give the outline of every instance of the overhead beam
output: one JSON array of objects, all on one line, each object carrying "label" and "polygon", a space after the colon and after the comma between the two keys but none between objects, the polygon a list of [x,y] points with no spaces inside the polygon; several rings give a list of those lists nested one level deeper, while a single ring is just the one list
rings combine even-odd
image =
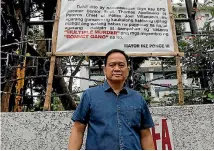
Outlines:
[{"label": "overhead beam", "polygon": [[54,22],[54,20],[45,20],[41,21],[30,21],[29,20],[28,25],[42,25],[53,24]]},{"label": "overhead beam", "polygon": [[183,22],[190,22],[190,19],[186,18],[177,18],[176,17],[175,22],[180,22],[178,23]]}]

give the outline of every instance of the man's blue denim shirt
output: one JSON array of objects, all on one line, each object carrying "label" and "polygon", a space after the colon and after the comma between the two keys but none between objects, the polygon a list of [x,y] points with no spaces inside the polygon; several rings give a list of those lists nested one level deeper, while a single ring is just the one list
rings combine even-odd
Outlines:
[{"label": "man's blue denim shirt", "polygon": [[126,87],[122,90],[119,95],[115,94],[106,81],[105,83],[99,86],[88,89],[83,93],[80,104],[78,106],[72,118],[73,121],[79,121],[84,124],[88,124],[88,130],[86,144],[86,149],[95,150],[141,150],[140,135],[140,130],[153,127],[154,125],[153,121],[146,103],[141,95],[137,92]]}]

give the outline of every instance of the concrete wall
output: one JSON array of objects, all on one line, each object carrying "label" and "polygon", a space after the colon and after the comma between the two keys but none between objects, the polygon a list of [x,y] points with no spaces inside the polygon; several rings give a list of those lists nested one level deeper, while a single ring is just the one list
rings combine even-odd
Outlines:
[{"label": "concrete wall", "polygon": [[[48,112],[16,113],[1,113],[1,149],[6,150],[10,149],[23,150],[25,149],[30,150],[38,149],[41,150],[51,150],[55,149],[59,150],[63,149],[67,149],[68,140],[70,132],[70,128],[72,124],[71,119],[73,112],[71,111],[69,112]],[[198,106],[166,107],[158,107],[150,109],[153,116],[160,116],[165,118],[171,121],[172,125],[172,131],[173,143],[174,149],[179,150],[210,149],[214,149],[214,105],[196,105]]]}]

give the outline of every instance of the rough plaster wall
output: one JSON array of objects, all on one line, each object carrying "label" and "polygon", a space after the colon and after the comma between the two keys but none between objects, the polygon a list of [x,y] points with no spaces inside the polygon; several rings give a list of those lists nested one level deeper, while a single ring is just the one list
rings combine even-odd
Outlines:
[{"label": "rough plaster wall", "polygon": [[198,149],[202,150],[206,149],[209,150],[214,149],[214,105],[201,105],[199,106],[187,106],[181,107],[183,106],[173,107],[159,107],[153,108],[150,110],[153,115],[160,115],[166,117],[166,118],[171,120],[172,124],[172,133],[173,137],[174,149],[179,150],[198,150]]},{"label": "rough plaster wall", "polygon": [[15,113],[9,112],[11,113],[1,113],[1,140],[2,144],[1,145],[1,149],[6,149],[13,150],[11,149],[22,150],[27,150],[38,149],[42,150],[47,149],[51,150],[58,149],[66,149],[69,136],[70,130],[72,124],[71,121],[71,117],[73,112],[41,112]]},{"label": "rough plaster wall", "polygon": [[[1,113],[1,149],[8,150],[8,149],[25,150],[32,150],[36,149],[43,150],[53,150],[57,149],[58,150],[67,149],[69,135],[72,124],[71,118],[73,111],[68,112],[52,112],[10,113]],[[174,149],[178,150],[183,149],[189,150],[190,149],[214,149],[214,105],[203,105],[199,106],[193,106],[171,107],[158,107],[149,109],[154,116],[162,116],[167,118],[171,120],[173,129],[173,137]]]}]

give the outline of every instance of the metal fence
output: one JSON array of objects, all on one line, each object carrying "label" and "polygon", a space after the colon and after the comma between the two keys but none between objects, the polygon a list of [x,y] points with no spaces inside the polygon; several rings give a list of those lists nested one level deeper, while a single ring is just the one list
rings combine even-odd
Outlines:
[{"label": "metal fence", "polygon": [[[39,56],[31,56],[30,54],[20,55],[18,49],[16,51],[11,49],[10,53],[8,50],[15,45],[17,48],[24,43],[29,43],[29,41],[14,43],[1,46],[1,97],[5,94],[10,95],[10,100],[10,104],[14,105],[11,100],[17,99],[18,95],[20,98],[20,105],[25,106],[30,104],[34,104],[40,100],[44,100],[48,74],[49,73],[50,57],[46,56],[45,57]],[[213,35],[199,34],[201,35],[183,35],[178,37],[179,49],[185,53],[185,55],[182,59],[183,84],[184,90],[184,96],[185,104],[193,104],[210,103],[214,102],[214,58]],[[143,58],[142,56],[142,60],[152,60],[162,63],[154,67],[152,66],[147,68],[142,66],[136,70],[132,70],[127,84],[130,88],[135,89],[144,95],[147,102],[152,106],[178,105],[178,94],[177,90],[178,88],[176,84],[169,84],[165,83],[159,84],[155,81],[162,80],[177,79],[175,59],[174,57],[167,57],[163,58],[159,57],[151,57]],[[63,78],[68,85],[70,78],[82,80],[93,81],[95,85],[102,83],[104,78],[101,80],[96,78],[96,74],[98,76],[102,75],[102,69],[97,65],[93,65],[90,60],[90,57],[85,58],[85,63],[80,66],[89,69],[89,75],[85,77],[73,75],[71,73],[77,66],[77,64],[71,62],[72,57],[58,57],[61,63],[60,67],[62,72],[55,72],[54,77]],[[67,95],[73,96],[84,91],[81,87],[75,86],[77,87],[72,86],[72,91],[68,93],[52,93],[52,99]],[[156,100],[151,96],[152,90],[153,88],[153,92],[156,96]],[[145,77],[149,74],[153,74],[151,79]],[[30,42],[33,47],[36,42],[36,40]],[[6,89],[12,83],[11,90]],[[100,73],[92,73],[96,69]],[[130,58],[131,64],[133,64],[132,58]],[[162,94],[167,91],[167,94]],[[28,104],[29,99],[30,103]],[[20,91],[16,90],[20,89]]]}]

